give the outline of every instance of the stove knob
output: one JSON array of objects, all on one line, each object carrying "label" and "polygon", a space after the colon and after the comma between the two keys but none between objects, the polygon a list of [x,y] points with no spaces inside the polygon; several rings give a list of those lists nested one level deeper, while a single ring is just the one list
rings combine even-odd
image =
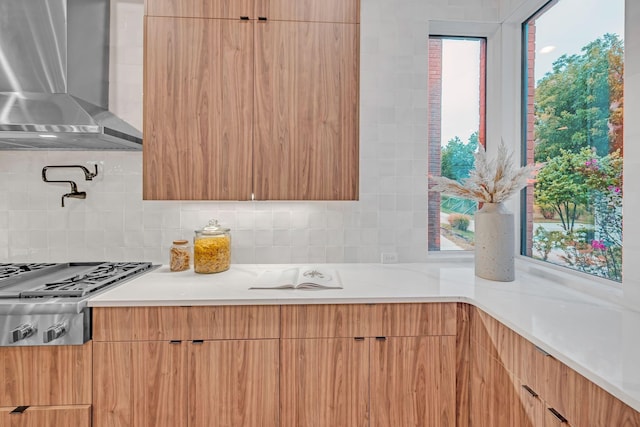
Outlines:
[{"label": "stove knob", "polygon": [[48,343],[61,337],[66,333],[66,325],[63,323],[59,323],[48,328],[43,334],[43,339],[44,343]]},{"label": "stove knob", "polygon": [[20,325],[11,331],[10,342],[14,343],[27,338],[33,335],[37,330],[35,326],[27,323]]}]

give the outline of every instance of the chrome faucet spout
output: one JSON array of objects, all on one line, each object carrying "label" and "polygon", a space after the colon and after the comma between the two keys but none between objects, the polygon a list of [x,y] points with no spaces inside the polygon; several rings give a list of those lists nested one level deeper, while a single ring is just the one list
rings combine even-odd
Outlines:
[{"label": "chrome faucet spout", "polygon": [[86,192],[71,191],[73,192],[65,194],[62,197],[61,202],[61,206],[64,207],[64,199],[68,197],[69,198],[86,199]]}]

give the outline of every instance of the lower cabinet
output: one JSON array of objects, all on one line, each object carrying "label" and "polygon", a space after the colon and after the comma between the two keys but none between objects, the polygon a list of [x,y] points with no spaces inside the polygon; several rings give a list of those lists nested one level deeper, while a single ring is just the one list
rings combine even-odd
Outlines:
[{"label": "lower cabinet", "polygon": [[536,427],[640,427],[640,413],[625,404],[575,371],[476,308],[471,308],[470,361],[470,427],[500,427],[505,426]]},{"label": "lower cabinet", "polygon": [[57,427],[66,426],[89,427],[91,422],[92,358],[92,342],[83,345],[65,346],[21,346],[0,348],[0,427]]},{"label": "lower cabinet", "polygon": [[282,306],[281,373],[281,427],[358,427],[421,426],[456,427],[456,331],[455,304],[433,304],[324,305]]},{"label": "lower cabinet", "polygon": [[199,426],[203,427],[226,426],[270,427],[278,424],[278,362],[279,356],[278,339],[264,340],[242,340],[143,342],[113,342],[95,343],[94,374],[94,427],[140,426],[161,427]]},{"label": "lower cabinet", "polygon": [[369,427],[369,342],[363,338],[359,340],[352,338],[319,338],[315,339],[281,339],[281,380],[280,387],[281,427],[327,426],[338,427]]},{"label": "lower cabinet", "polygon": [[456,340],[455,336],[420,336],[418,337],[382,337],[370,339],[371,357],[370,361],[371,401],[371,427],[406,426],[425,426],[454,427],[456,423],[456,379],[455,358]]},{"label": "lower cabinet", "polygon": [[65,426],[82,427],[91,427],[91,405],[67,405],[65,406],[30,406],[26,408],[4,407],[0,407],[0,427],[61,427]]}]

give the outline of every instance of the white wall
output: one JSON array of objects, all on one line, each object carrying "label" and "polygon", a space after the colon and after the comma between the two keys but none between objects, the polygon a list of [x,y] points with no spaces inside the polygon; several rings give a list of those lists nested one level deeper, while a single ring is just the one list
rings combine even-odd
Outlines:
[{"label": "white wall", "polygon": [[[194,229],[203,226],[209,218],[217,218],[232,230],[232,259],[236,263],[337,262],[378,262],[382,252],[396,253],[400,262],[423,261],[427,255],[427,203],[426,199],[427,127],[427,52],[428,22],[434,20],[497,22],[499,13],[498,0],[361,0],[361,107],[360,200],[356,202],[157,202],[141,200],[141,153],[97,152],[0,152],[0,244],[0,261],[135,260],[167,261],[168,247],[175,238],[191,238]],[[142,0],[112,0],[112,40],[111,105],[115,112],[136,126],[142,126]],[[60,196],[69,190],[65,185],[43,183],[40,178],[42,166],[60,164],[84,164],[98,161],[102,167],[97,181],[84,182],[79,171],[65,171],[65,177],[77,179],[80,191],[87,191],[87,200],[69,200],[66,208],[60,208]]]}]

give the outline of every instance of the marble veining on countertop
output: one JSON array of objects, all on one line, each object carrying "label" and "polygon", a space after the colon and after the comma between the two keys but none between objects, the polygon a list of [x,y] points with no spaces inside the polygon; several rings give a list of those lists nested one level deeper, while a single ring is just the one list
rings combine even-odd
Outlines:
[{"label": "marble veining on countertop", "polygon": [[613,302],[580,291],[553,280],[547,275],[539,275],[529,270],[518,267],[515,282],[493,282],[474,276],[472,263],[454,262],[432,262],[417,264],[327,264],[339,272],[344,288],[335,290],[249,290],[250,285],[260,272],[269,269],[286,268],[290,265],[267,265],[235,264],[226,272],[208,275],[197,274],[192,271],[172,272],[165,266],[93,297],[89,302],[91,307],[197,305],[305,304],[399,302],[465,302],[478,307],[635,409],[640,411],[640,313]]}]

